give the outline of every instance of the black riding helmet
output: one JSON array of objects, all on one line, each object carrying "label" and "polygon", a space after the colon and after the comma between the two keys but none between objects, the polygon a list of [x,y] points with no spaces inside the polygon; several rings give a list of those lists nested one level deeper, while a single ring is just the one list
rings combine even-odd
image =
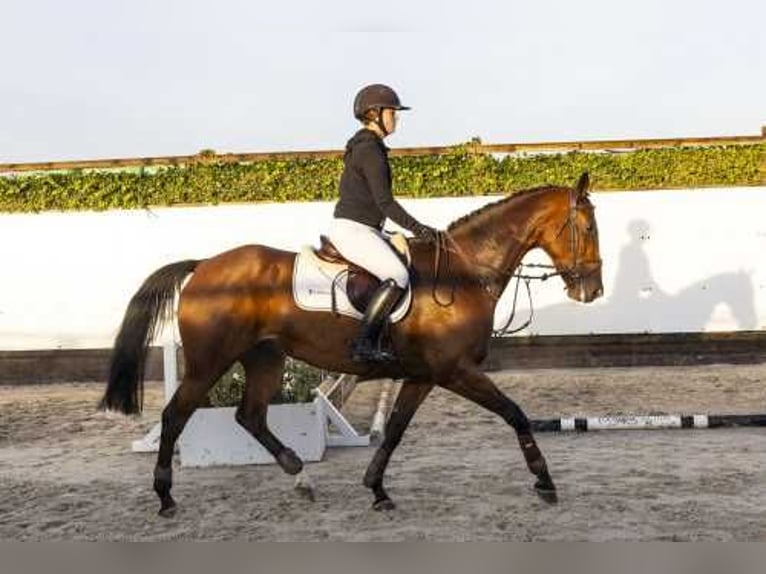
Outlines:
[{"label": "black riding helmet", "polygon": [[[354,100],[353,108],[354,116],[361,121],[365,121],[365,114],[369,111],[375,109],[379,111],[386,108],[397,110],[408,110],[412,108],[402,105],[398,96],[394,90],[388,86],[381,84],[371,84],[361,89],[357,94]],[[379,116],[377,122],[379,126],[386,133]]]}]

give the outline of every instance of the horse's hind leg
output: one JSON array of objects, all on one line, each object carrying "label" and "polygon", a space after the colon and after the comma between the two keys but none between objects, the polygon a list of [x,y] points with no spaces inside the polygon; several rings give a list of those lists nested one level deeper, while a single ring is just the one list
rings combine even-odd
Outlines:
[{"label": "horse's hind leg", "polygon": [[500,391],[489,377],[477,369],[461,369],[452,380],[445,382],[441,386],[450,390],[502,417],[516,431],[519,444],[530,472],[534,474],[537,478],[535,489],[543,500],[553,503],[557,501],[556,489],[548,470],[546,462],[532,435],[530,422],[525,414],[517,404]]},{"label": "horse's hind leg", "polygon": [[269,402],[280,391],[285,360],[285,354],[275,341],[263,341],[239,358],[245,370],[246,382],[244,394],[235,415],[237,422],[253,435],[272,455],[285,472],[291,475],[295,475],[302,471],[303,464],[299,457],[282,443],[269,429],[267,423],[267,413]]},{"label": "horse's hind leg", "polygon": [[383,488],[383,475],[392,454],[402,438],[404,432],[416,411],[433,387],[431,383],[416,383],[409,380],[405,380],[399,392],[384,432],[384,438],[368,467],[363,480],[364,485],[371,489],[375,497],[373,504],[374,510],[389,510],[394,508],[394,504]]},{"label": "horse's hind leg", "polygon": [[161,507],[159,514],[164,517],[170,517],[174,515],[176,510],[176,504],[170,493],[172,486],[172,458],[176,442],[189,419],[200,404],[221,373],[219,368],[214,373],[202,372],[187,361],[187,370],[182,382],[162,412],[161,438],[158,457],[154,472],[154,489],[160,499]]}]

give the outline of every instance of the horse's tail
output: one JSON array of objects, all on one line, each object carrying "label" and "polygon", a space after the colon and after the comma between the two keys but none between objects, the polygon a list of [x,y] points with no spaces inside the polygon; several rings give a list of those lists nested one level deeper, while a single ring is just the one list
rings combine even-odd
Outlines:
[{"label": "horse's tail", "polygon": [[98,407],[103,410],[115,410],[128,414],[138,413],[142,410],[143,398],[144,367],[148,349],[157,328],[165,321],[172,318],[174,297],[186,276],[194,271],[200,261],[194,260],[186,260],[170,264],[159,269],[149,276],[134,295],[128,306],[111,354],[107,387]]}]

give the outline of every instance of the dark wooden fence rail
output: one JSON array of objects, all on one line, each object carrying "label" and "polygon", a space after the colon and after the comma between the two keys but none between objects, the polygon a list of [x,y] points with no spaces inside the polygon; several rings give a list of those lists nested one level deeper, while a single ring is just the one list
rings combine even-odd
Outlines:
[{"label": "dark wooden fence rail", "polygon": [[[271,160],[306,159],[319,159],[341,157],[343,150],[291,151],[281,152],[233,153],[217,153],[206,150],[193,155],[47,162],[13,163],[0,163],[0,173],[85,169],[118,169],[122,168],[181,165],[200,162],[221,163],[244,163]],[[756,144],[766,142],[766,126],[763,126],[760,135],[683,138],[576,141],[529,143],[484,144],[477,141],[462,145],[471,153],[517,153],[625,150],[657,148]],[[453,151],[457,146],[417,147],[392,149],[391,156],[415,156],[444,154]]]},{"label": "dark wooden fence rail", "polygon": [[[624,367],[698,365],[721,363],[730,364],[757,364],[766,362],[766,331],[742,331],[738,332],[643,334],[620,334],[557,336],[511,337],[492,339],[490,352],[483,366],[488,371],[512,369]],[[71,350],[60,349],[36,351],[0,351],[0,385],[37,384],[60,382],[73,382],[106,381],[110,349],[93,349]],[[157,381],[163,378],[162,348],[152,347],[147,358],[146,380]]]}]

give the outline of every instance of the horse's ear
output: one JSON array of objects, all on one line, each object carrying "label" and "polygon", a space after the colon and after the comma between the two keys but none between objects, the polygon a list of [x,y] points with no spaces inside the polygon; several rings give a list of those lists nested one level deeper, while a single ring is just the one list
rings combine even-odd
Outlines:
[{"label": "horse's ear", "polygon": [[575,188],[576,194],[578,201],[587,198],[588,191],[590,184],[589,172],[585,171],[580,177]]}]

